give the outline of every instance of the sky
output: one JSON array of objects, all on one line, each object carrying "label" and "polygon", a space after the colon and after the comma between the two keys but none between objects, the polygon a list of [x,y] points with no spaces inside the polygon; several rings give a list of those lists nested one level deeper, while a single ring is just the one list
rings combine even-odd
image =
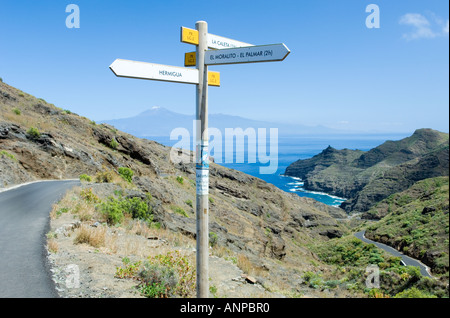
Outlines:
[{"label": "sky", "polygon": [[[222,1],[170,0],[160,1],[114,0],[0,0],[0,76],[4,82],[62,108],[97,121],[131,117],[155,106],[163,107],[175,112],[186,114],[195,114],[195,85],[152,81],[116,77],[108,67],[116,58],[177,66],[184,66],[184,53],[196,50],[194,45],[180,42],[180,27],[194,28],[197,21],[207,21],[209,33],[257,45],[283,43],[292,51],[284,61],[278,62],[210,66],[209,70],[221,73],[221,87],[210,87],[208,93],[209,112],[235,115],[253,119],[313,126],[318,125],[361,132],[412,132],[420,127],[449,132],[449,2],[445,0],[334,0]],[[65,12],[68,4],[77,4],[80,14],[80,28],[68,28],[65,21],[72,12]],[[373,3],[379,10],[365,10]]]}]

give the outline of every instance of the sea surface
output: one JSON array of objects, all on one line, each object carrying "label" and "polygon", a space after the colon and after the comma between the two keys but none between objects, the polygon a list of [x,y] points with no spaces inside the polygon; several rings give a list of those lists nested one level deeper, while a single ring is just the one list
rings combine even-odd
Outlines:
[{"label": "sea surface", "polygon": [[[222,144],[222,156],[221,160],[215,156],[213,150],[211,154],[215,159],[216,163],[232,169],[238,170],[261,179],[276,186],[282,190],[288,192],[296,193],[300,196],[313,198],[319,201],[332,206],[338,206],[347,199],[342,198],[325,193],[312,191],[308,191],[303,188],[303,181],[299,178],[284,175],[286,168],[292,163],[300,159],[308,159],[318,154],[330,145],[336,149],[356,149],[367,151],[381,144],[387,140],[399,140],[408,136],[408,134],[373,134],[369,135],[346,135],[324,136],[278,136],[278,168],[275,173],[269,174],[263,174],[259,168],[270,165],[259,163],[257,154],[256,163],[248,163],[248,140],[244,140],[243,148],[244,152],[244,162],[240,163],[236,163],[236,155],[243,154],[236,150],[240,148],[235,143],[233,151],[233,163],[225,163],[225,139]],[[148,137],[148,139],[154,140],[164,145],[171,147],[176,144],[179,140],[172,140],[168,137]],[[270,158],[274,158],[270,151],[270,141],[268,137],[266,140],[266,153]]]}]

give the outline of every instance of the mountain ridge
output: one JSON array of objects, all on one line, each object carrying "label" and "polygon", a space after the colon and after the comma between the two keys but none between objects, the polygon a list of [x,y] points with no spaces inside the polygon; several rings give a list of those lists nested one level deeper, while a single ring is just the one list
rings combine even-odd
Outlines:
[{"label": "mountain ridge", "polygon": [[305,188],[309,190],[326,192],[349,199],[340,206],[348,212],[365,212],[375,203],[398,191],[403,191],[417,181],[436,176],[448,175],[449,143],[448,134],[429,129],[418,129],[410,136],[397,141],[388,141],[368,151],[344,149],[340,150],[335,149],[330,146],[317,155],[310,159],[298,160],[287,167],[285,174],[303,179]]}]

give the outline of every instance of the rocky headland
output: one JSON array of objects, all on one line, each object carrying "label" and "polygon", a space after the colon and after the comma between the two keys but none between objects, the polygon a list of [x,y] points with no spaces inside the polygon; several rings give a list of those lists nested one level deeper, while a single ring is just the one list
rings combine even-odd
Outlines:
[{"label": "rocky headland", "polygon": [[284,174],[301,178],[304,182],[304,189],[324,192],[343,197],[348,199],[340,206],[348,212],[366,212],[376,203],[397,192],[405,190],[418,181],[428,178],[449,175],[449,135],[432,129],[417,129],[412,136],[396,141],[388,141],[368,151],[344,149],[338,150],[330,146],[317,155],[309,159],[299,160],[288,166]]}]

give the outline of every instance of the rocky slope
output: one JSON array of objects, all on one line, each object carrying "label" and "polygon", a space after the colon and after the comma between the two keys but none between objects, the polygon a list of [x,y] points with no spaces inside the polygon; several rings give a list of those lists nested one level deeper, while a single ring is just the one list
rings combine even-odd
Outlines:
[{"label": "rocky slope", "polygon": [[287,168],[285,174],[302,178],[305,183],[305,188],[309,190],[326,192],[349,199],[340,206],[348,212],[365,212],[376,203],[394,193],[405,190],[417,181],[432,177],[443,176],[449,176],[449,135],[444,133],[429,129],[417,129],[413,135],[398,141],[387,141],[381,145],[367,152],[347,149],[337,150],[330,146],[319,154],[309,159],[296,161]]},{"label": "rocky slope", "polygon": [[[170,159],[170,148],[149,140],[141,139],[119,131],[108,125],[98,125],[93,121],[57,107],[23,92],[0,81],[0,188],[31,180],[77,178],[82,174],[102,176],[117,176],[118,167],[129,167],[133,172],[134,196],[152,195],[154,221],[160,223],[162,227],[195,238],[195,216],[192,201],[195,207],[195,173],[193,164],[173,164]],[[308,243],[340,236],[347,230],[331,216],[342,215],[342,210],[285,192],[257,178],[211,163],[210,174],[210,231],[216,234],[218,244],[236,252],[243,253],[256,265],[261,266],[263,259],[281,261],[285,268],[308,269],[315,257],[306,247]],[[180,209],[185,211],[184,215],[177,213]]]}]

